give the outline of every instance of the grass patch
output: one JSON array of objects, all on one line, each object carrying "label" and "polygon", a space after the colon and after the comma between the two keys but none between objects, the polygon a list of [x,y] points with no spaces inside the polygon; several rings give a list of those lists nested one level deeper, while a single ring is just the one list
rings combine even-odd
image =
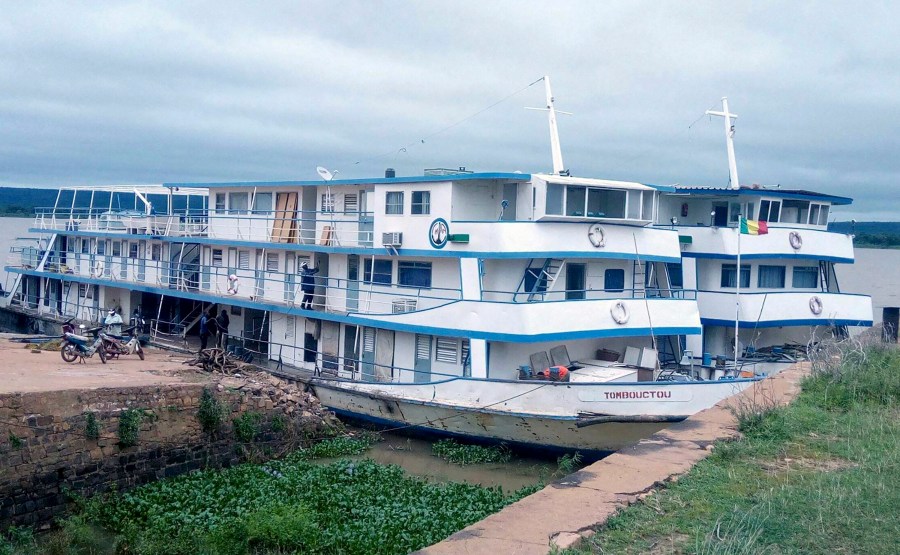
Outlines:
[{"label": "grass patch", "polygon": [[486,446],[463,444],[451,439],[444,439],[432,444],[432,452],[436,456],[454,464],[463,465],[494,463],[505,463],[511,461],[512,453],[506,445],[492,446]]},{"label": "grass patch", "polygon": [[296,553],[403,554],[427,546],[533,492],[536,486],[508,495],[500,489],[455,483],[435,484],[406,475],[400,467],[380,465],[370,460],[352,461],[345,459],[325,464],[310,459],[357,454],[366,450],[374,441],[370,435],[359,438],[334,438],[289,455],[285,459],[259,464],[245,464],[219,471],[205,471],[151,483],[126,493],[100,496],[81,502],[77,515],[65,521],[100,528],[115,534],[113,542],[118,553],[151,554],[199,554]]},{"label": "grass patch", "polygon": [[697,464],[686,476],[614,516],[593,536],[565,554],[601,553],[895,553],[900,532],[900,440],[900,354],[899,350],[844,344],[841,364],[817,358],[813,375],[804,381],[802,394],[791,404],[740,420],[744,437],[737,441],[718,444],[709,458]]}]

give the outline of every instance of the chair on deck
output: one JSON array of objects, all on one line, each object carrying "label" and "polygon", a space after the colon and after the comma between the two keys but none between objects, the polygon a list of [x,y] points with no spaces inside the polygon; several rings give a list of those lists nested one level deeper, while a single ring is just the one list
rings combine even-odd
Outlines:
[{"label": "chair on deck", "polygon": [[570,360],[566,345],[560,345],[550,350],[550,358],[554,366],[563,366],[570,370],[575,370],[581,368],[577,363]]}]

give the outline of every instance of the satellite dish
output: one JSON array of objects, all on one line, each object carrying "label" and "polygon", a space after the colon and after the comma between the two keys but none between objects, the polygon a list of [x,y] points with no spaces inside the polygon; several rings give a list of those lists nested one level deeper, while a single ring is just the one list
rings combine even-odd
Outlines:
[{"label": "satellite dish", "polygon": [[317,166],[316,170],[319,175],[326,181],[331,181],[333,178],[333,174],[326,168],[321,166]]}]

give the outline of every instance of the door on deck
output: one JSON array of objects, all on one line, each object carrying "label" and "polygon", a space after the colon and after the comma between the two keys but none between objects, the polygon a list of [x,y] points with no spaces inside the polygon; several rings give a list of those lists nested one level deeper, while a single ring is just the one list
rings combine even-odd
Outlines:
[{"label": "door on deck", "polygon": [[722,202],[713,203],[713,225],[719,227],[724,227],[728,225],[728,203]]},{"label": "door on deck", "polygon": [[361,343],[362,349],[361,355],[362,377],[363,381],[374,381],[375,377],[374,363],[375,361],[375,340],[376,332],[375,328],[363,327]]},{"label": "door on deck", "polygon": [[147,247],[147,242],[144,240],[139,241],[138,262],[138,270],[137,281],[144,281],[146,278],[146,269]]},{"label": "door on deck", "polygon": [[377,329],[376,338],[375,366],[374,368],[376,381],[385,382],[390,382],[393,378],[394,352],[394,330]]},{"label": "door on deck", "polygon": [[566,300],[581,300],[585,299],[586,269],[586,265],[579,263],[570,263],[566,265]]},{"label": "door on deck", "polygon": [[517,212],[517,201],[518,183],[505,183],[503,186],[503,197],[502,201],[505,205],[501,204],[502,212],[501,217],[501,221],[515,221]]},{"label": "door on deck", "polygon": [[359,246],[372,246],[374,233],[374,218],[368,207],[371,205],[374,192],[370,191],[361,192],[360,197],[359,228]]},{"label": "door on deck", "polygon": [[428,335],[416,334],[415,339],[414,383],[423,383],[431,381],[431,366],[432,336]]},{"label": "door on deck", "polygon": [[359,287],[359,255],[349,255],[347,263],[347,275],[346,298],[346,310],[349,312],[358,311]]},{"label": "door on deck", "polygon": [[294,253],[286,252],[284,283],[284,301],[290,304],[294,303],[295,287],[296,259]]},{"label": "door on deck", "polygon": [[359,354],[360,330],[359,326],[347,325],[344,328],[343,370],[350,374],[350,379],[357,379],[357,372],[359,368]]}]

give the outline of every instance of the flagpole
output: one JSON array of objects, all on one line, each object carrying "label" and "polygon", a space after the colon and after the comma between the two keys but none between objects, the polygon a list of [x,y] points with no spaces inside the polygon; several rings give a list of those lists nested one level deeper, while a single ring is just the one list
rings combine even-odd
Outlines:
[{"label": "flagpole", "polygon": [[740,298],[740,291],[742,271],[741,270],[741,237],[742,233],[743,217],[739,215],[737,231],[737,257],[736,280],[736,296],[735,319],[734,357],[735,365],[736,372],[738,368],[739,333]]}]

